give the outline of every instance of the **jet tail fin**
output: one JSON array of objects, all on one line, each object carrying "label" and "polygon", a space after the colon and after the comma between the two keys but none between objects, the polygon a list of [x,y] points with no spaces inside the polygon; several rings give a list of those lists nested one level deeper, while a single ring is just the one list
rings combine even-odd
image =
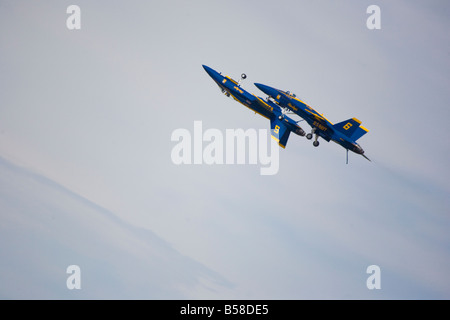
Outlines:
[{"label": "jet tail fin", "polygon": [[343,121],[334,125],[333,126],[334,129],[342,133],[354,141],[356,141],[369,131],[369,130],[362,126],[361,125],[361,121],[355,118],[352,118],[345,121]]},{"label": "jet tail fin", "polygon": [[271,134],[273,139],[277,141],[279,145],[284,149],[286,145],[291,131],[289,130],[283,122],[276,117],[275,117],[271,119]]}]

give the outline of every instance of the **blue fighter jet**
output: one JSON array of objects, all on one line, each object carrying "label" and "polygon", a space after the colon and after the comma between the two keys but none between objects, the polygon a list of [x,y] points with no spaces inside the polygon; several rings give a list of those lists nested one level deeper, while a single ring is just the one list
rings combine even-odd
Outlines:
[{"label": "blue fighter jet", "polygon": [[307,104],[288,91],[279,90],[263,84],[255,83],[255,86],[268,95],[268,101],[273,98],[273,102],[279,106],[284,110],[290,110],[305,120],[311,126],[312,131],[305,136],[309,140],[315,137],[313,144],[315,147],[319,146],[318,138],[320,137],[327,141],[334,141],[346,149],[348,164],[348,149],[362,156],[370,161],[368,157],[364,155],[364,151],[356,141],[369,131],[361,125],[361,121],[355,118],[348,119],[348,120],[333,124],[327,119]]},{"label": "blue fighter jet", "polygon": [[227,76],[224,76],[220,73],[207,66],[203,65],[205,70],[217,84],[221,90],[227,97],[231,97],[245,106],[257,113],[270,120],[271,132],[272,138],[276,140],[281,147],[285,148],[291,131],[298,135],[305,136],[305,131],[296,123],[299,121],[295,121],[287,116],[285,111],[278,105],[269,100],[265,101],[263,99],[252,94],[243,89],[240,85],[241,81],[246,78],[245,74],[241,74],[241,80],[238,82]]}]

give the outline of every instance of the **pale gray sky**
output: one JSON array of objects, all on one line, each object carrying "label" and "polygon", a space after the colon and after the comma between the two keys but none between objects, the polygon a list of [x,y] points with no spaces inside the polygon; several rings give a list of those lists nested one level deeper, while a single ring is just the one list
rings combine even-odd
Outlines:
[{"label": "pale gray sky", "polygon": [[[157,276],[134,282],[132,267],[108,258],[86,259],[81,270],[108,274],[119,267],[122,281],[110,282],[108,276],[89,278],[96,292],[83,287],[80,297],[101,298],[117,286],[124,297],[289,299],[308,298],[377,298],[397,299],[450,297],[449,208],[449,145],[447,137],[450,73],[449,4],[445,1],[308,1],[133,1],[0,1],[0,143],[2,194],[1,260],[24,265],[24,270],[39,270],[24,281],[19,273],[8,278],[9,266],[2,263],[0,273],[2,298],[67,296],[66,288],[53,290],[64,275],[55,275],[66,261],[58,259],[57,249],[78,259],[93,251],[83,239],[56,246],[63,234],[37,228],[33,219],[61,214],[61,224],[73,220],[78,230],[101,242],[101,250],[121,252],[119,246],[129,249],[139,236],[134,231],[145,229],[162,243],[168,260],[151,266],[152,270],[167,277],[154,288],[142,287]],[[370,131],[359,142],[373,162],[351,153],[349,165],[345,165],[345,149],[324,140],[317,149],[307,140],[292,134],[286,149],[280,151],[280,170],[276,176],[260,176],[257,165],[173,165],[171,133],[180,127],[193,131],[194,120],[202,120],[204,129],[269,128],[268,121],[239,104],[224,97],[202,67],[202,63],[235,78],[246,72],[245,90],[263,96],[252,83],[257,82],[292,91],[335,123],[356,116]],[[123,254],[140,268],[150,267],[147,250],[161,247],[148,240],[139,251]],[[174,280],[163,270],[178,255],[185,256],[180,265],[193,263],[192,271]],[[365,269],[372,264],[381,266],[382,290],[367,290]],[[50,250],[46,260],[37,263],[29,250],[12,250],[10,243],[27,248],[30,240]],[[66,7],[76,3],[81,9],[81,30],[66,29]],[[373,3],[381,7],[381,30],[368,30],[366,8]],[[116,221],[115,227],[126,230],[123,242],[118,244],[103,219]],[[25,175],[40,177],[29,189]],[[51,196],[63,187],[68,199]],[[33,199],[34,206],[18,205],[24,199]],[[87,215],[92,211],[100,218],[92,223]],[[197,283],[198,276],[215,284]],[[39,179],[55,183],[50,188]],[[18,211],[21,219],[10,219]]]}]

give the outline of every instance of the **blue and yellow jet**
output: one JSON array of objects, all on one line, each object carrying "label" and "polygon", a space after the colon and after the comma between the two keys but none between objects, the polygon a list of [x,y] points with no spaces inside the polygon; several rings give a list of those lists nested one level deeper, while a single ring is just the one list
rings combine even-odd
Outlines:
[{"label": "blue and yellow jet", "polygon": [[[276,140],[281,147],[285,148],[291,131],[298,135],[305,136],[305,132],[297,123],[297,122],[285,115],[285,111],[280,106],[269,100],[265,101],[263,99],[252,94],[243,89],[240,85],[240,81],[238,82],[227,76],[224,76],[220,73],[207,66],[203,65],[205,70],[217,84],[221,90],[226,96],[234,98],[234,99],[257,113],[270,120],[271,132],[272,138]],[[246,78],[245,74],[242,73],[241,80]]]},{"label": "blue and yellow jet", "polygon": [[370,161],[370,159],[364,155],[364,151],[356,141],[369,131],[361,125],[361,121],[355,118],[353,118],[334,124],[307,104],[288,91],[279,90],[263,84],[255,83],[255,86],[268,95],[268,101],[273,98],[273,102],[283,109],[292,111],[306,121],[311,126],[312,131],[305,136],[309,140],[315,137],[313,144],[315,147],[319,146],[318,138],[320,137],[327,141],[334,141],[346,149],[347,155],[347,164],[348,162],[348,149],[361,155]]}]

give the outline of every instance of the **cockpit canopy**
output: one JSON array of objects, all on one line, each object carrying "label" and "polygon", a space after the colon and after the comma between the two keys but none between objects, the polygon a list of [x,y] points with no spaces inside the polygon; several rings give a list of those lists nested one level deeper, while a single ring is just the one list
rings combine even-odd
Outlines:
[{"label": "cockpit canopy", "polygon": [[290,96],[294,97],[295,99],[296,95],[297,94],[292,93],[289,91],[285,92]]}]

